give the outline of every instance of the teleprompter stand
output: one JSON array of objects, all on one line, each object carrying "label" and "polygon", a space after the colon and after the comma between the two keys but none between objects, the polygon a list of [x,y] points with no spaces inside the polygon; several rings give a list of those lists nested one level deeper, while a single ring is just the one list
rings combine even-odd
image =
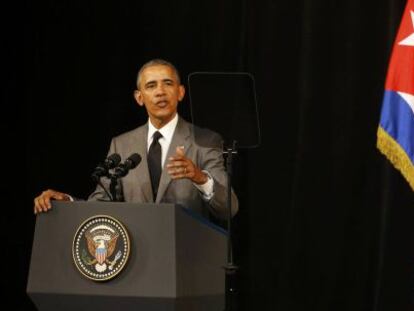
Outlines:
[{"label": "teleprompter stand", "polygon": [[226,169],[228,178],[227,179],[227,208],[228,212],[227,219],[227,262],[224,268],[225,270],[225,296],[225,311],[230,311],[235,310],[234,306],[236,305],[236,296],[235,275],[239,267],[235,265],[233,260],[232,231],[231,197],[232,181],[232,174],[233,156],[237,155],[236,144],[234,140],[232,146],[227,148],[223,152],[226,157]]},{"label": "teleprompter stand", "polygon": [[260,131],[254,79],[249,73],[241,72],[195,72],[189,75],[188,82],[191,105],[191,111],[192,121],[195,126],[193,131],[196,144],[206,147],[214,147],[200,135],[196,132],[203,133],[203,129],[207,128],[217,133],[222,137],[223,148],[223,154],[226,160],[227,178],[227,206],[228,210],[227,225],[228,234],[227,249],[227,259],[225,267],[226,283],[226,296],[225,311],[236,311],[237,307],[235,303],[237,298],[236,273],[238,269],[233,260],[232,229],[232,215],[231,211],[232,201],[231,191],[233,167],[233,157],[238,154],[237,149],[258,147],[260,143]]}]

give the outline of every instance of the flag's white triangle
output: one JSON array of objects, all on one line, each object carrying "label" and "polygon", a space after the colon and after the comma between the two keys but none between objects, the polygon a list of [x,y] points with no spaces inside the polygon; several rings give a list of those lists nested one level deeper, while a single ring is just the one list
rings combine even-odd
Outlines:
[{"label": "flag's white triangle", "polygon": [[411,17],[413,28],[413,33],[398,43],[400,45],[413,46],[414,48],[414,11],[410,11]]},{"label": "flag's white triangle", "polygon": [[398,92],[397,93],[406,101],[413,112],[414,114],[414,95],[408,93]]}]

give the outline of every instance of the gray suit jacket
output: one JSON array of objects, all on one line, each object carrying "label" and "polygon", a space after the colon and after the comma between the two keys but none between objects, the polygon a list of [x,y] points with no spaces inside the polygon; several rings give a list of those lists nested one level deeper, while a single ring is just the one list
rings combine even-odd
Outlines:
[{"label": "gray suit jacket", "polygon": [[[214,196],[208,201],[204,200],[200,192],[189,179],[172,180],[164,166],[161,177],[157,197],[155,203],[175,203],[194,210],[205,216],[210,212],[216,217],[223,219],[227,218],[227,175],[225,171],[222,153],[221,138],[217,133],[207,130],[197,128],[179,117],[178,122],[167,155],[166,166],[169,157],[174,155],[177,146],[184,146],[185,155],[189,158],[200,168],[209,172],[214,180]],[[153,197],[147,161],[147,146],[148,124],[146,124],[112,139],[108,154],[118,153],[123,161],[133,153],[138,153],[142,158],[142,162],[125,177],[121,179],[118,188],[118,192],[126,202],[147,203],[153,202]],[[89,200],[109,200],[102,187],[97,186],[96,190],[89,196]],[[232,190],[232,216],[238,211],[238,199]],[[109,190],[109,181],[106,177],[101,180],[105,187]],[[193,133],[195,129],[197,133],[197,145],[195,142]]]}]

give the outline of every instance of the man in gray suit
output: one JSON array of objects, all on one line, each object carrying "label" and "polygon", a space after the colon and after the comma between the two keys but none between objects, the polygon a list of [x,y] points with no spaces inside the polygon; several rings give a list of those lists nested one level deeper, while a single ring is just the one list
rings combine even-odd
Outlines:
[{"label": "man in gray suit", "polygon": [[[177,114],[178,103],[182,100],[185,94],[185,88],[180,82],[180,78],[175,66],[165,60],[155,59],[144,64],[139,71],[137,81],[137,89],[134,94],[137,104],[146,108],[149,118],[146,124],[112,139],[109,154],[118,153],[124,160],[133,153],[139,153],[143,161],[125,177],[120,180],[118,188],[119,195],[127,202],[145,203],[149,202],[162,203],[176,203],[195,210],[206,217],[210,213],[216,217],[224,219],[228,213],[226,204],[227,192],[227,180],[222,153],[221,139],[218,134],[208,130],[198,128],[187,122]],[[47,212],[51,207],[50,200],[72,200],[68,194],[49,189],[41,193],[34,201],[34,213]],[[160,149],[160,157],[162,170],[154,180],[148,154],[153,143]],[[102,187],[98,186],[94,192],[90,195],[88,200],[108,200],[109,198]],[[232,190],[232,215],[238,212],[238,203],[237,198]],[[103,177],[103,184],[106,189],[110,182]],[[196,132],[197,141],[193,140]]]}]

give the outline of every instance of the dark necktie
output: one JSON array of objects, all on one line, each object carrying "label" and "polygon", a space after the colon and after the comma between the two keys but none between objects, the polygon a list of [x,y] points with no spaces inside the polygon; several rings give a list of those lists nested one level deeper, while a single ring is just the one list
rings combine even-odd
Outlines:
[{"label": "dark necktie", "polygon": [[156,198],[160,179],[162,169],[161,168],[161,146],[158,140],[163,136],[160,132],[156,131],[153,135],[153,140],[150,146],[148,153],[148,166],[150,174],[153,194],[154,203]]}]

